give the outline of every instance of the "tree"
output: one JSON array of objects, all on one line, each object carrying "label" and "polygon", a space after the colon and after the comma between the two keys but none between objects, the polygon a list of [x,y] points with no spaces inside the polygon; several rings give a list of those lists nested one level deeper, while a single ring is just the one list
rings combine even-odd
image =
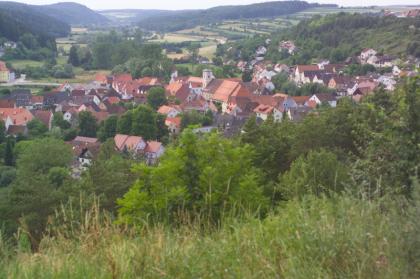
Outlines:
[{"label": "tree", "polygon": [[244,82],[248,82],[252,81],[252,71],[247,70],[243,72],[242,77],[242,81]]},{"label": "tree", "polygon": [[95,118],[92,114],[91,112],[85,111],[80,113],[79,114],[79,134],[80,136],[91,137],[96,137],[97,127],[97,122]]},{"label": "tree", "polygon": [[68,64],[70,64],[76,67],[80,66],[79,50],[77,46],[76,45],[72,45],[70,49],[68,61]]},{"label": "tree", "polygon": [[55,112],[54,115],[52,125],[54,127],[58,127],[63,130],[67,130],[67,129],[71,128],[71,124],[67,121],[65,120],[62,112]]},{"label": "tree", "polygon": [[118,119],[117,126],[117,132],[121,134],[131,134],[132,126],[133,112],[134,111],[130,110],[125,113]]},{"label": "tree", "polygon": [[28,122],[27,126],[28,130],[28,134],[30,138],[36,138],[45,136],[48,131],[48,128],[44,123],[37,119],[35,119],[29,122]]},{"label": "tree", "polygon": [[207,218],[211,221],[218,221],[223,214],[227,214],[236,208],[244,208],[252,211],[259,207],[263,212],[267,205],[267,200],[262,193],[262,189],[259,185],[259,178],[258,171],[252,167],[251,158],[252,151],[249,146],[238,146],[233,142],[213,134],[200,138],[188,129],[181,135],[179,145],[168,148],[166,155],[157,167],[151,167],[141,164],[135,167],[137,178],[135,183],[124,197],[118,203],[120,207],[119,213],[120,221],[139,225],[146,217],[151,221],[166,220],[174,222],[179,221],[178,211],[189,211],[191,218]]},{"label": "tree", "polygon": [[147,101],[150,106],[155,110],[156,110],[161,106],[167,103],[167,101],[164,88],[160,87],[154,87],[149,90],[147,97]]},{"label": "tree", "polygon": [[109,140],[102,145],[97,159],[89,169],[82,181],[82,188],[87,191],[90,195],[94,195],[99,198],[101,208],[112,212],[116,211],[116,203],[118,199],[123,197],[135,180],[135,175],[131,170],[133,162],[130,161],[115,152],[115,145],[113,140]]},{"label": "tree", "polygon": [[168,142],[169,131],[168,128],[165,123],[166,117],[166,116],[161,114],[157,114],[156,117],[157,134],[156,136],[157,140],[161,142],[166,143]]},{"label": "tree", "polygon": [[103,142],[105,142],[107,139],[112,138],[116,135],[117,131],[118,116],[112,116],[102,122],[98,132],[98,138]]},{"label": "tree", "polygon": [[10,137],[6,142],[6,147],[4,157],[4,162],[6,166],[14,166],[15,161],[14,158],[14,142]]},{"label": "tree", "polygon": [[64,180],[62,175],[63,171],[58,169],[66,169],[69,174],[68,167],[73,157],[70,147],[59,140],[48,138],[24,142],[19,142],[16,147],[18,151],[17,168],[17,177],[10,190],[8,222],[17,226],[18,222],[24,225],[28,231],[34,246],[42,235],[49,215],[53,213],[55,208],[65,201],[67,196],[62,188],[66,186],[57,187]]},{"label": "tree", "polygon": [[349,175],[346,168],[338,159],[334,153],[324,150],[317,151],[312,151],[306,156],[302,156],[292,163],[290,170],[283,174],[280,178],[280,190],[284,199],[290,199],[296,197],[301,198],[307,194],[313,194],[319,196],[323,194],[329,195],[333,192],[339,192],[343,190],[345,185],[349,180]]},{"label": "tree", "polygon": [[156,139],[157,134],[156,119],[156,113],[149,106],[142,105],[133,110],[132,118],[132,122],[131,133],[133,135],[142,136],[145,140],[149,140]]},{"label": "tree", "polygon": [[6,137],[6,129],[4,121],[0,120],[0,143],[3,143],[5,141]]}]

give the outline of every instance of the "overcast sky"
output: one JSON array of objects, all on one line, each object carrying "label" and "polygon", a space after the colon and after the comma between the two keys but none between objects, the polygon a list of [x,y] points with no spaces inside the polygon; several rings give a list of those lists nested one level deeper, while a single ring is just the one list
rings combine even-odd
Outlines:
[{"label": "overcast sky", "polygon": [[[75,0],[72,2],[77,2],[85,5],[93,9],[121,9],[125,8],[140,9],[169,9],[173,10],[182,9],[199,9],[223,5],[236,4],[247,4],[259,2],[267,2],[269,1],[253,0]],[[415,5],[420,3],[420,0],[355,0],[321,0],[317,1],[310,1],[308,2],[329,3],[333,3],[344,6],[355,6],[388,5]],[[32,4],[47,4],[68,1],[73,1],[71,0],[65,0],[61,1],[53,0],[14,0],[14,1]]]}]

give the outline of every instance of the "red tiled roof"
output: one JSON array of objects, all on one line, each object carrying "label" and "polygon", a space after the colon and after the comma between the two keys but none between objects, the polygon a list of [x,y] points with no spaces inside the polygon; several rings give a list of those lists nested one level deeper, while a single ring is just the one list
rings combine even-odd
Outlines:
[{"label": "red tiled roof", "polygon": [[45,111],[37,110],[33,112],[35,118],[39,120],[49,128],[50,126],[51,121],[53,116],[53,113],[50,111]]},{"label": "red tiled roof", "polygon": [[310,98],[310,96],[293,96],[292,98],[297,104],[304,105]]},{"label": "red tiled roof", "polygon": [[33,104],[36,103],[43,103],[44,101],[44,96],[32,95],[31,97],[31,101]]},{"label": "red tiled roof", "polygon": [[262,104],[260,105],[254,109],[254,112],[258,113],[271,114],[274,109],[274,107],[267,105]]},{"label": "red tiled roof", "polygon": [[168,127],[170,124],[174,124],[176,127],[180,128],[181,126],[181,119],[182,121],[181,117],[177,117],[171,118],[167,117],[169,118],[166,118],[165,123]]},{"label": "red tiled roof", "polygon": [[148,141],[145,149],[145,152],[150,153],[155,153],[159,152],[160,148],[162,147],[162,143],[155,141],[149,141],[149,143]]},{"label": "red tiled roof", "polygon": [[9,116],[13,122],[13,125],[17,125],[24,126],[34,118],[33,116],[27,109],[23,108],[0,108],[0,117],[4,122]]},{"label": "red tiled roof", "polygon": [[121,100],[120,98],[115,96],[110,96],[112,97],[108,97],[107,100],[109,103],[110,104],[118,104]]},{"label": "red tiled roof", "polygon": [[300,73],[310,71],[318,71],[320,70],[318,66],[319,65],[297,65],[296,67]]},{"label": "red tiled roof", "polygon": [[16,104],[14,100],[2,99],[0,99],[0,108],[14,108]]},{"label": "red tiled roof", "polygon": [[161,106],[158,110],[158,113],[165,115],[169,114],[171,111],[175,109],[176,108],[174,108],[170,106],[165,105]]},{"label": "red tiled roof", "polygon": [[118,150],[122,151],[126,148],[128,150],[133,150],[138,144],[142,142],[144,143],[144,141],[142,137],[117,134],[114,138],[115,146],[116,146]]},{"label": "red tiled roof", "polygon": [[177,83],[172,83],[165,87],[168,96],[169,95],[176,98],[182,102],[183,101],[189,96],[190,92],[189,86],[187,84]]}]

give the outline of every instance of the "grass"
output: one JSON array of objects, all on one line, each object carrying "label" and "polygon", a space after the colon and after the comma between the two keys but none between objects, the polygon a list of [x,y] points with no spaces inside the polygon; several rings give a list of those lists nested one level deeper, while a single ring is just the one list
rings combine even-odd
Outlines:
[{"label": "grass", "polygon": [[20,70],[23,69],[28,66],[33,67],[39,67],[43,65],[43,63],[42,61],[26,60],[9,60],[11,61],[7,61],[12,64],[13,68]]},{"label": "grass", "polygon": [[215,55],[217,49],[217,45],[216,44],[212,44],[212,45],[205,46],[199,49],[199,55],[203,56],[209,59],[212,59]]},{"label": "grass", "polygon": [[[411,262],[409,253],[418,249],[415,245],[404,246],[408,243],[416,243],[412,237],[419,237],[413,227],[406,227],[404,221],[392,208],[399,207],[377,202],[371,202],[348,197],[329,199],[311,197],[301,201],[290,201],[263,221],[252,217],[241,219],[227,219],[221,228],[208,227],[202,223],[187,223],[176,228],[171,228],[165,225],[145,226],[136,230],[115,225],[110,219],[101,217],[97,208],[76,218],[77,214],[64,210],[59,214],[66,224],[50,228],[50,235],[42,240],[38,251],[31,253],[25,246],[24,237],[19,237],[19,248],[13,248],[5,241],[0,241],[0,278],[172,278],[359,278],[418,278],[415,273],[416,261]],[[412,220],[417,220],[416,212]]]}]

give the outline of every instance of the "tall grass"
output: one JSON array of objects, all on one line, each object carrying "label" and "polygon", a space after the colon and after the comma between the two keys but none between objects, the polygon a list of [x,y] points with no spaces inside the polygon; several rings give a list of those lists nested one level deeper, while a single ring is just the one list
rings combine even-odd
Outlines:
[{"label": "tall grass", "polygon": [[413,236],[413,227],[407,227],[407,217],[398,210],[399,206],[391,206],[382,202],[370,202],[347,197],[328,199],[309,197],[301,201],[289,201],[266,219],[249,218],[245,220],[225,220],[221,227],[210,232],[204,232],[200,223],[184,225],[174,229],[163,225],[147,226],[137,229],[131,229],[115,225],[109,218],[103,217],[96,207],[89,212],[84,214],[81,222],[71,222],[72,218],[68,212],[64,211],[60,215],[66,214],[67,224],[51,228],[48,235],[43,239],[37,252],[33,253],[24,250],[15,252],[5,243],[0,241],[0,255],[9,255],[0,260],[0,277],[9,278],[408,278],[413,275],[414,262],[410,262],[409,249],[406,244],[409,235]]}]

